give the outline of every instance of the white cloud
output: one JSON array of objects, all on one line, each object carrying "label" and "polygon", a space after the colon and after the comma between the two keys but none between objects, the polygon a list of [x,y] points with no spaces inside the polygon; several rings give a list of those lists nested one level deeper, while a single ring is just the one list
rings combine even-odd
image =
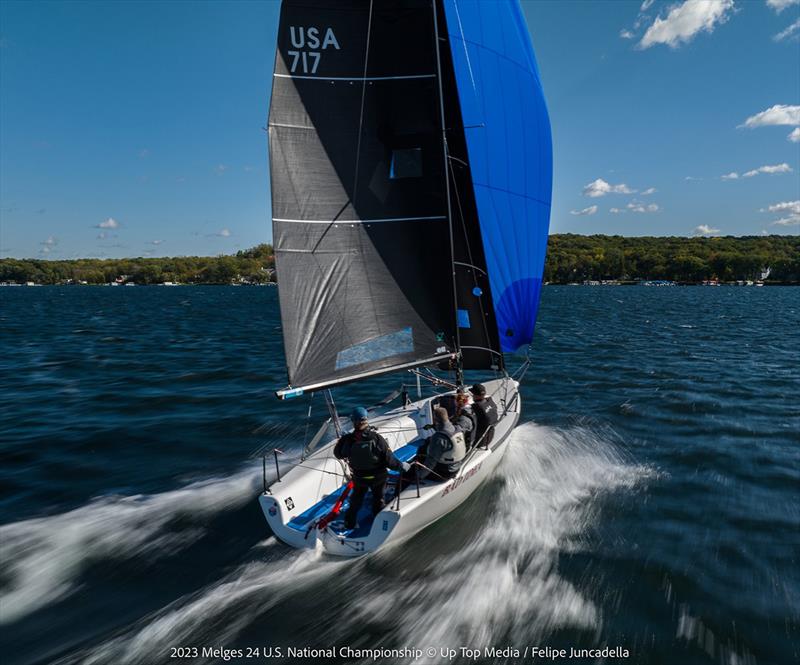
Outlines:
[{"label": "white cloud", "polygon": [[[770,212],[788,212],[794,215],[800,215],[800,200],[795,201],[782,202],[768,206],[767,210]],[[763,213],[765,210],[761,209]]]},{"label": "white cloud", "polygon": [[788,136],[787,139],[792,142],[796,142],[794,143],[800,142],[800,127],[796,127]]},{"label": "white cloud", "polygon": [[164,243],[164,240],[153,240],[148,243],[149,244],[156,246],[160,245]]},{"label": "white cloud", "polygon": [[47,239],[39,243],[41,245],[40,254],[49,254],[58,244],[58,239],[51,235]]},{"label": "white cloud", "polygon": [[783,226],[793,226],[800,225],[800,200],[790,201],[781,202],[768,206],[767,210],[761,209],[761,212],[769,212],[774,213],[787,214],[787,216],[771,222],[772,227],[776,225]]},{"label": "white cloud", "polygon": [[96,237],[97,239],[102,240],[106,239],[108,237],[108,233],[104,231],[101,231]]},{"label": "white cloud", "polygon": [[693,236],[709,236],[719,234],[720,229],[712,228],[707,225],[700,225],[695,228],[693,232]]},{"label": "white cloud", "polygon": [[657,204],[648,204],[646,205],[640,202],[635,201],[627,204],[626,208],[632,212],[641,213],[652,213],[659,212],[660,208]]},{"label": "white cloud", "polygon": [[219,175],[223,174],[224,172],[228,170],[229,167],[227,165],[220,163],[215,168],[216,173]]},{"label": "white cloud", "polygon": [[743,174],[742,177],[747,178],[753,177],[761,173],[770,174],[790,173],[793,169],[786,163],[783,163],[775,165],[765,165],[749,171]]},{"label": "white cloud", "polygon": [[574,210],[570,211],[570,214],[578,216],[593,215],[598,211],[598,205],[593,205],[588,207],[581,210]]},{"label": "white cloud", "polygon": [[629,39],[634,39],[635,37],[634,33],[629,30],[626,29],[622,29],[619,34],[620,38],[631,40]]},{"label": "white cloud", "polygon": [[728,18],[728,13],[734,6],[733,0],[687,0],[681,4],[671,7],[665,18],[658,16],[646,32],[639,44],[640,49],[645,49],[657,44],[665,44],[672,48],[676,48],[682,43],[688,42],[698,33],[702,31],[712,32],[715,25],[724,23]]},{"label": "white cloud", "polygon": [[722,181],[723,180],[731,180],[738,179],[740,175],[736,172],[731,172],[729,173],[721,176]]},{"label": "white cloud", "polygon": [[119,224],[116,220],[112,218],[108,218],[107,220],[96,225],[96,228],[107,229],[115,229],[119,228]]},{"label": "white cloud", "polygon": [[647,11],[652,5],[654,1],[655,0],[644,0],[641,5],[640,9],[640,13],[641,12]]},{"label": "white cloud", "polygon": [[227,228],[222,228],[216,235],[220,237],[230,237],[231,235],[231,231]]},{"label": "white cloud", "polygon": [[655,188],[651,187],[641,192],[640,195],[645,196],[651,195],[657,191]]},{"label": "white cloud", "polygon": [[747,118],[740,127],[744,127],[751,128],[765,126],[800,125],[800,105],[786,105],[778,104]]},{"label": "white cloud", "polygon": [[702,178],[690,176],[687,176],[683,179],[686,181],[700,181],[704,179]]},{"label": "white cloud", "polygon": [[774,10],[778,13],[780,13],[786,8],[794,4],[800,4],[800,0],[766,0],[768,6]]},{"label": "white cloud", "polygon": [[612,185],[600,178],[599,178],[594,181],[586,185],[582,190],[582,194],[591,198],[601,197],[609,193],[613,193],[630,194],[636,191],[628,188],[626,184]]},{"label": "white cloud", "polygon": [[792,37],[800,28],[800,19],[798,19],[781,32],[774,35],[773,40],[777,42]]},{"label": "white cloud", "polygon": [[618,214],[625,213],[625,210],[620,208],[613,207],[609,209],[612,214]]}]

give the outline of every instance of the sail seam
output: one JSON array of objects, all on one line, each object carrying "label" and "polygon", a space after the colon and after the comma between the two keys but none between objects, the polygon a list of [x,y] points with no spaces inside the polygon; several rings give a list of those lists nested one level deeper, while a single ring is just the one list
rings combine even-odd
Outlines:
[{"label": "sail seam", "polygon": [[551,202],[546,201],[524,194],[507,189],[487,184],[480,183],[473,180],[475,186],[496,191],[501,192],[522,198],[542,204],[542,205],[551,206]]},{"label": "sail seam", "polygon": [[447,219],[446,216],[439,215],[439,216],[410,217],[396,218],[384,218],[361,220],[309,220],[297,219],[275,218],[272,219],[273,222],[298,223],[321,224],[359,224],[376,223],[391,222],[435,220],[440,219]]},{"label": "sail seam", "polygon": [[533,70],[529,68],[529,65],[521,63],[496,50],[489,47],[482,43],[476,42],[470,39],[464,39],[456,35],[451,35],[452,38],[457,40],[461,39],[465,44],[469,44],[493,54],[498,57],[514,65],[525,72],[532,75],[538,82],[539,78]]},{"label": "sail seam", "polygon": [[338,81],[357,81],[361,82],[366,81],[399,80],[416,79],[435,78],[436,74],[402,75],[395,76],[351,77],[334,77],[312,76],[277,74],[277,73],[272,76],[279,78],[311,80]]}]

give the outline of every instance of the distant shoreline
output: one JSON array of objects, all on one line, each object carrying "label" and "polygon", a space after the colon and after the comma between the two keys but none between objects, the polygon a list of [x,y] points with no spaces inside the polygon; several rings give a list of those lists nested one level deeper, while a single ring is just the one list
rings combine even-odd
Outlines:
[{"label": "distant shoreline", "polygon": [[[630,237],[597,235],[555,234],[549,236],[543,282],[547,284],[630,285],[646,282],[653,286],[734,284],[744,286],[761,282],[771,285],[800,285],[800,236],[759,236],[696,238],[674,237]],[[0,258],[0,283],[55,285],[178,285],[259,285],[277,282],[273,247],[267,243],[234,254],[211,257],[178,257],[64,260]]]}]

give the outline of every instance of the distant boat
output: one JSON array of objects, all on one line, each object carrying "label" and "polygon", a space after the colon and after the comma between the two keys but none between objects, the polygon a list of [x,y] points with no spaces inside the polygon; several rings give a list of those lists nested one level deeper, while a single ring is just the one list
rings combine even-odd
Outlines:
[{"label": "distant boat", "polygon": [[[496,468],[521,413],[519,381],[530,361],[510,375],[503,354],[530,345],[539,301],[550,213],[552,162],[550,127],[534,54],[518,2],[469,3],[458,0],[409,0],[405,2],[351,3],[317,0],[288,0],[282,3],[269,123],[273,233],[289,386],[276,392],[283,399],[323,391],[330,416],[304,450],[302,462],[284,474],[275,450],[278,480],[264,489],[259,502],[276,537],[297,548],[319,548],[340,556],[358,556],[414,534],[460,505]],[[370,410],[370,420],[401,460],[417,464],[420,447],[428,441],[434,405],[451,406],[468,369],[492,375],[482,382],[500,410],[494,437],[472,447],[453,478],[404,479],[391,475],[386,507],[374,518],[366,499],[354,531],[332,521],[347,505],[348,469],[331,455],[334,443],[348,422],[338,414],[330,388],[399,370],[413,371],[418,383],[417,401],[410,401],[404,387],[397,391],[398,407],[388,401]],[[421,380],[431,383],[434,394],[422,397]]]}]

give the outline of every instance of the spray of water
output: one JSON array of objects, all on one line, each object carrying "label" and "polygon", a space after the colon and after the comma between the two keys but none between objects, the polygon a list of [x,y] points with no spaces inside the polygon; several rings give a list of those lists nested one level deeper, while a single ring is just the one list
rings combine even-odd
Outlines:
[{"label": "spray of water", "polygon": [[[174,553],[196,541],[203,533],[201,522],[214,514],[235,508],[251,500],[261,479],[251,470],[226,478],[205,480],[180,489],[160,494],[102,498],[67,513],[17,522],[0,527],[0,559],[4,563],[0,590],[0,625],[11,623],[73,592],[80,575],[93,560],[111,559],[156,558]],[[179,518],[186,518],[189,527],[176,532],[168,528],[169,523]]]},{"label": "spray of water", "polygon": [[226,577],[197,594],[179,600],[137,624],[128,631],[85,652],[68,658],[61,662],[94,665],[113,663],[120,665],[146,665],[168,659],[171,648],[183,644],[195,644],[201,635],[207,636],[212,644],[226,644],[250,624],[253,617],[262,615],[285,600],[289,595],[307,592],[309,587],[328,578],[347,566],[349,562],[345,560],[331,560],[312,550],[292,551],[287,553],[284,546],[271,539],[269,543],[263,543],[257,546],[263,556],[275,558],[266,562],[255,562],[240,567]]},{"label": "spray of water", "polygon": [[402,607],[402,622],[394,622],[398,644],[453,645],[491,645],[502,635],[522,641],[561,627],[599,628],[600,613],[593,603],[558,573],[558,554],[584,547],[583,534],[597,517],[594,500],[599,494],[629,489],[653,473],[647,468],[626,463],[618,450],[591,430],[583,428],[561,430],[527,424],[515,430],[509,449],[497,473],[505,480],[488,516],[481,524],[472,525],[475,534],[465,545],[433,562],[421,585],[393,584],[359,606],[363,621],[388,620]]},{"label": "spray of water", "polygon": [[[501,636],[521,641],[563,627],[598,629],[601,622],[600,610],[558,571],[558,554],[590,546],[584,535],[598,517],[596,499],[602,494],[630,490],[654,474],[650,469],[630,463],[615,445],[588,428],[555,429],[526,424],[517,429],[492,486],[443,522],[437,523],[415,538],[367,560],[338,560],[310,551],[295,552],[271,540],[254,547],[255,562],[242,566],[202,591],[180,599],[129,628],[121,634],[80,655],[80,662],[134,665],[160,659],[174,645],[201,642],[212,635],[215,643],[231,643],[242,631],[288,599],[304,598],[306,611],[315,613],[314,603],[329,603],[331,598],[319,598],[320,582],[324,582],[329,594],[346,593],[354,600],[340,620],[326,623],[312,639],[322,645],[330,645],[371,627],[385,645],[490,645]],[[455,529],[463,534],[468,529],[460,547],[451,536]],[[445,543],[430,554],[430,541]],[[416,562],[417,569],[407,570],[409,561]]]}]

